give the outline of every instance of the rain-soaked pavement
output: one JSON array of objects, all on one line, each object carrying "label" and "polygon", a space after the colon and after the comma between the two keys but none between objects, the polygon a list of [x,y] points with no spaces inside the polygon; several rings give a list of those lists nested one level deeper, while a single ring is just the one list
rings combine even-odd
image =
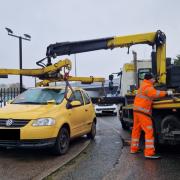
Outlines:
[{"label": "rain-soaked pavement", "polygon": [[55,180],[63,179],[64,180],[82,180],[86,179],[101,180],[101,179],[106,180],[142,180],[146,179],[153,180],[169,180],[169,179],[173,180],[180,179],[180,146],[175,146],[171,147],[167,146],[160,148],[159,152],[163,159],[157,160],[146,160],[143,155],[143,152],[135,155],[129,153],[129,146],[123,146],[122,139],[130,139],[130,132],[123,131],[119,122],[116,117],[108,117],[98,117],[98,128],[97,135],[95,141],[91,143],[88,147],[83,153],[68,164],[52,175],[48,178]]},{"label": "rain-soaked pavement", "polygon": [[95,141],[91,143],[88,147],[80,156],[76,158],[57,172],[50,177],[54,180],[64,179],[62,180],[85,180],[89,179],[96,180],[102,179],[116,164],[119,157],[121,153],[122,147],[122,141],[119,134],[120,126],[120,124],[115,116],[111,116],[113,117],[100,117],[98,118],[97,129],[98,129]]},{"label": "rain-soaked pavement", "polygon": [[129,148],[125,147],[124,147],[118,163],[115,168],[113,168],[109,174],[105,176],[103,180],[155,180],[179,180],[180,178],[180,149],[179,147],[175,150],[179,152],[173,153],[171,150],[167,149],[163,153],[159,153],[162,155],[162,159],[158,160],[145,160],[143,154],[137,154],[135,155],[129,154]]},{"label": "rain-soaked pavement", "polygon": [[89,139],[88,141],[86,137],[82,137],[72,141],[68,153],[62,156],[55,156],[50,153],[49,150],[43,150],[38,149],[34,150],[30,149],[0,149],[0,180],[28,180],[32,179],[35,180],[39,180],[48,175],[56,170],[65,163],[72,159],[88,145],[85,144],[89,144]]},{"label": "rain-soaked pavement", "polygon": [[[86,149],[82,153],[67,164],[46,178],[49,180],[92,180],[132,180],[170,180],[168,179],[175,180],[180,179],[180,146],[165,146],[160,148],[159,152],[162,157],[160,160],[146,160],[142,153],[134,155],[129,153],[129,147],[127,143],[123,143],[121,139],[130,139],[130,133],[122,130],[119,120],[114,116],[98,117],[97,130],[97,135],[95,141],[92,141]],[[87,138],[83,137],[72,142],[70,150],[66,155],[58,157],[51,155],[48,151],[40,150],[22,150],[14,149],[0,150],[0,180],[9,180],[16,179],[20,180],[29,179],[36,179],[38,180],[59,167],[61,163],[71,156],[77,151],[78,153],[80,148],[88,142]]]}]

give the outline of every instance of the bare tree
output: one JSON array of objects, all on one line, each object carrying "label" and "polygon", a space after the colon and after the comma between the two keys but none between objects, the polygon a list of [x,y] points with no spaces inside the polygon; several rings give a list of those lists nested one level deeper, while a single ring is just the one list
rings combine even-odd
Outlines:
[{"label": "bare tree", "polygon": [[178,54],[174,60],[174,64],[176,65],[180,65],[180,53],[179,56]]}]

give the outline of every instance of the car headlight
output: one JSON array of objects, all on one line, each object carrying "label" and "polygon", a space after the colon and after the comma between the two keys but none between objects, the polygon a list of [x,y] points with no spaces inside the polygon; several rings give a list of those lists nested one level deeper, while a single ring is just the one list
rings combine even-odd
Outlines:
[{"label": "car headlight", "polygon": [[41,119],[34,120],[34,123],[33,121],[32,126],[51,126],[55,124],[55,120],[51,118],[39,118]]}]

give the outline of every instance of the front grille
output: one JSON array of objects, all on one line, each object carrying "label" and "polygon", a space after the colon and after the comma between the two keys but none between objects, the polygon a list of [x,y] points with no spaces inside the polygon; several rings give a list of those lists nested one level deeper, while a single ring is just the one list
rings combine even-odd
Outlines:
[{"label": "front grille", "polygon": [[0,129],[0,140],[20,140],[20,129]]},{"label": "front grille", "polygon": [[112,111],[108,111],[104,110],[106,111],[102,111],[102,113],[105,113],[110,114],[114,112]]},{"label": "front grille", "polygon": [[26,120],[14,119],[10,119],[12,120],[12,124],[8,126],[6,123],[9,119],[0,119],[0,127],[6,127],[10,128],[19,127],[23,127],[28,124],[28,122],[31,120]]}]

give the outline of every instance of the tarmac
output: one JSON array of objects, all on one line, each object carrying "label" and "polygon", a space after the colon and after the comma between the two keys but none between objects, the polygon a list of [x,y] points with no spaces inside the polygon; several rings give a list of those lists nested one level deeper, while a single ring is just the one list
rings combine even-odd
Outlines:
[{"label": "tarmac", "polygon": [[43,179],[47,177],[53,173],[54,173],[63,166],[70,162],[71,161],[78,156],[81,152],[85,150],[90,143],[90,140],[86,140],[88,141],[84,141],[78,144],[73,146],[68,152],[67,154],[60,157],[61,159],[57,158],[61,161],[57,161],[57,163],[53,166],[49,168],[46,168],[46,171],[44,171],[37,176],[32,179],[33,180],[38,180]]},{"label": "tarmac", "polygon": [[0,179],[3,180],[11,179],[26,180],[32,179],[33,180],[40,180],[45,178],[55,172],[63,166],[74,159],[76,157],[85,149],[86,149],[90,142],[90,140],[85,137],[81,137],[81,138],[76,139],[71,142],[69,150],[65,155],[57,156],[53,155],[47,150],[43,150],[21,149],[4,149],[6,150],[1,149],[0,152],[0,162],[1,160],[0,169],[0,175],[1,173]]}]

